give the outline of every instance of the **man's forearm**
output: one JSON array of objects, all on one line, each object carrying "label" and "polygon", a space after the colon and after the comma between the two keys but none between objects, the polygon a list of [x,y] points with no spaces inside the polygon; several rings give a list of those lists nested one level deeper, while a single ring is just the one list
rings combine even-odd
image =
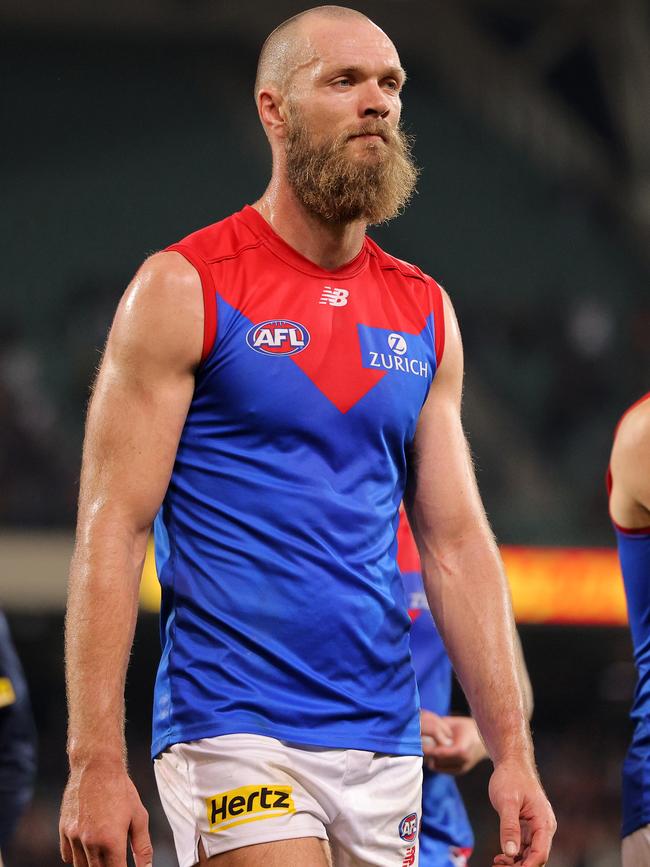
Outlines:
[{"label": "man's forearm", "polygon": [[441,553],[421,550],[423,573],[429,604],[490,755],[495,763],[509,756],[526,757],[532,762],[532,750],[526,709],[517,667],[516,637],[509,592],[497,548],[487,530],[480,528],[464,535]]},{"label": "man's forearm", "polygon": [[96,523],[84,536],[80,533],[71,566],[66,624],[66,678],[69,716],[68,749],[71,765],[81,764],[98,757],[125,762],[124,719],[124,685],[137,615],[139,582],[146,546],[147,532],[132,533],[117,521],[108,521]]}]

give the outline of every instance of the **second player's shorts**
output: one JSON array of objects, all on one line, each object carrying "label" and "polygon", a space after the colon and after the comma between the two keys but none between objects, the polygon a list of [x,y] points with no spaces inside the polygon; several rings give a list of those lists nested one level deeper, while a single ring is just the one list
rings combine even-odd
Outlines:
[{"label": "second player's shorts", "polygon": [[622,843],[622,867],[650,867],[650,824],[640,828],[623,838]]},{"label": "second player's shorts", "polygon": [[154,766],[160,796],[174,835],[179,867],[191,867],[197,863],[199,839],[208,857],[243,846],[306,837],[329,839],[335,867],[413,867],[418,864],[417,839],[421,813],[422,758],[415,756],[396,756],[363,751],[291,745],[272,738],[248,734],[232,734],[172,746],[155,759]]},{"label": "second player's shorts", "polygon": [[461,847],[448,844],[450,843],[430,839],[423,834],[420,839],[419,856],[419,863],[420,867],[469,867],[469,860],[472,853],[472,849],[468,847]]}]

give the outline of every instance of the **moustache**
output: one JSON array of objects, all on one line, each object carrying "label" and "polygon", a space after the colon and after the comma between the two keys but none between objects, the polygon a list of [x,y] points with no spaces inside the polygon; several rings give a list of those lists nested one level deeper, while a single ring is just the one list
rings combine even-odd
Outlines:
[{"label": "moustache", "polygon": [[372,135],[379,136],[386,143],[393,143],[396,138],[396,132],[384,122],[378,121],[368,121],[351,133],[345,134],[345,141],[358,137]]}]

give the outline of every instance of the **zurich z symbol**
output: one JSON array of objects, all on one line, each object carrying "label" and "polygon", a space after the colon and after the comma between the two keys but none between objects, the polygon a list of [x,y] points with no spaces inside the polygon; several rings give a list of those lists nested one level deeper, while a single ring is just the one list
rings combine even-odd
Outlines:
[{"label": "zurich z symbol", "polygon": [[405,338],[401,335],[397,333],[391,333],[388,337],[388,345],[392,352],[401,356],[405,354],[407,350],[407,344]]},{"label": "zurich z symbol", "polygon": [[280,355],[285,356],[297,354],[306,348],[310,341],[309,331],[302,325],[293,321],[277,319],[279,320],[270,320],[251,326],[246,335],[246,342],[250,348],[260,353],[268,355]]},{"label": "zurich z symbol", "polygon": [[319,301],[321,305],[327,304],[331,306],[338,307],[346,306],[348,302],[349,292],[348,290],[341,288],[325,286]]}]

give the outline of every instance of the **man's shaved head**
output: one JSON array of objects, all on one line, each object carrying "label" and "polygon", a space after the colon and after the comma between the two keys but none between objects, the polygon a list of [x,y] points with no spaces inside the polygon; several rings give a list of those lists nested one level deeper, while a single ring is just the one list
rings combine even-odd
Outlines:
[{"label": "man's shaved head", "polygon": [[309,42],[305,35],[305,26],[312,19],[349,19],[364,20],[376,28],[372,21],[362,13],[351,8],[333,5],[323,5],[306,10],[286,20],[273,30],[264,42],[259,58],[254,93],[255,99],[263,87],[273,86],[284,92],[292,74],[301,63],[309,60]]},{"label": "man's shaved head", "polygon": [[260,55],[254,93],[264,128],[272,149],[276,186],[287,189],[308,214],[328,224],[364,221],[369,225],[390,219],[402,210],[414,190],[418,172],[411,158],[409,140],[400,129],[401,89],[406,77],[394,45],[387,35],[365,15],[348,7],[328,5],[308,9],[280,24],[266,39]]}]

